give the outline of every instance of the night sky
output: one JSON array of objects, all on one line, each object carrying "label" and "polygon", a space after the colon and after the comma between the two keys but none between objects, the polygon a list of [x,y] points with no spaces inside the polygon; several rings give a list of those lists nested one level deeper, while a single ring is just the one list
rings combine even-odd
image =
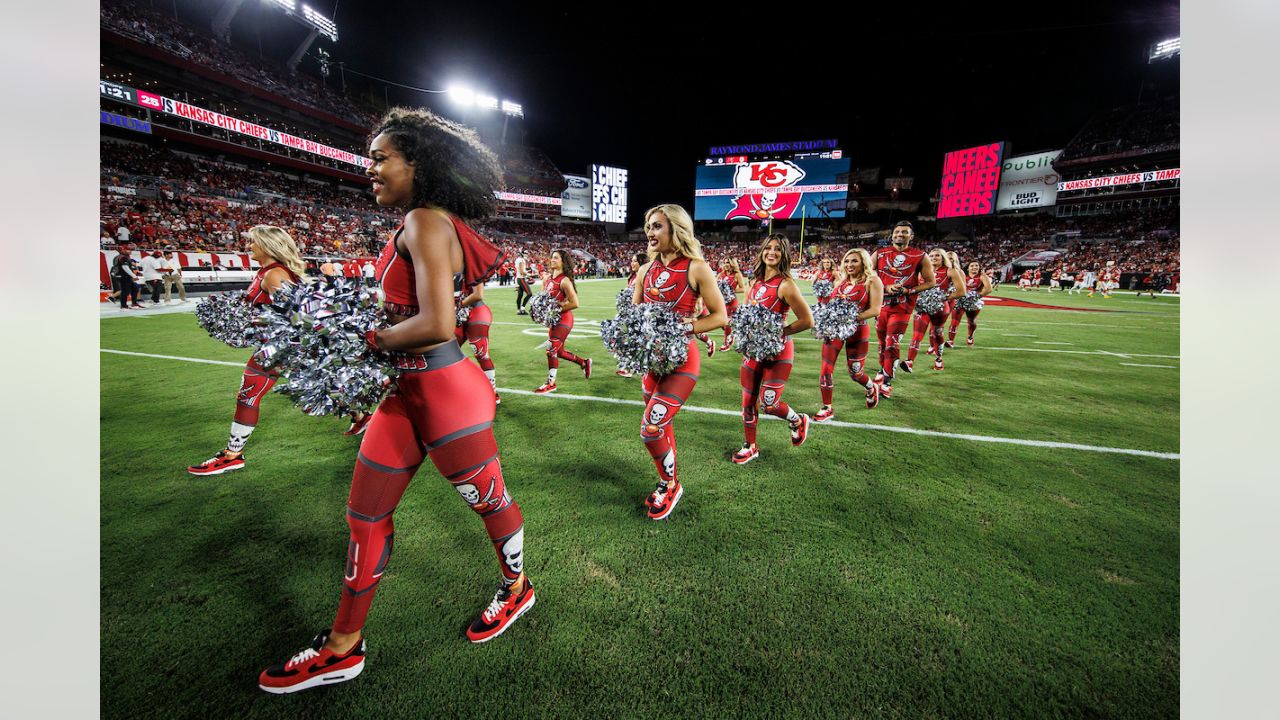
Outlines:
[{"label": "night sky", "polygon": [[[592,162],[626,167],[631,171],[630,224],[650,205],[673,200],[691,208],[695,164],[716,144],[838,138],[853,166],[917,176],[917,198],[935,191],[944,151],[1006,139],[1013,154],[1061,148],[1094,112],[1177,90],[1176,63],[1149,67],[1143,54],[1150,43],[1179,34],[1179,6],[1172,2],[1078,3],[1024,2],[1005,5],[970,3],[945,13],[908,3],[860,4],[778,3],[776,11],[748,15],[728,5],[687,10],[695,3],[674,4],[623,18],[600,11],[608,4],[544,3],[370,3],[317,0],[312,7],[335,18],[341,41],[317,43],[349,68],[412,86],[441,89],[455,80],[524,105],[524,140],[545,150],[562,171],[586,173]],[[232,28],[238,43],[256,42],[254,27],[261,28],[265,54],[283,58],[305,31],[248,0]],[[465,117],[443,97],[392,89],[391,102],[424,105],[474,124],[483,116],[474,109]],[[183,20],[194,21],[220,4],[180,2]]]}]

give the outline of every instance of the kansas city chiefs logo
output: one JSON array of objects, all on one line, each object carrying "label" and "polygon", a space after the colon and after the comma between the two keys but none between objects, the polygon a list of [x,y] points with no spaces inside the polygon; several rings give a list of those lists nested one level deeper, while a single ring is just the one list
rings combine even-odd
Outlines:
[{"label": "kansas city chiefs logo", "polygon": [[764,161],[736,165],[732,186],[745,192],[734,197],[735,205],[724,219],[745,218],[763,220],[774,218],[789,219],[798,207],[803,193],[790,193],[782,191],[799,183],[806,176],[804,170],[791,161]]}]

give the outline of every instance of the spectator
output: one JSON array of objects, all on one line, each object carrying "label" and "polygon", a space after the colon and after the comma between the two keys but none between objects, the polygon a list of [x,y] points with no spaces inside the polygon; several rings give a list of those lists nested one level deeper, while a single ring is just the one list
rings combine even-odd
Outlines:
[{"label": "spectator", "polygon": [[173,286],[176,285],[180,296],[180,303],[187,303],[184,285],[182,279],[182,265],[180,256],[173,247],[166,247],[165,265],[163,269],[164,293],[166,303],[172,303],[171,291]]},{"label": "spectator", "polygon": [[163,255],[158,249],[145,254],[141,262],[141,269],[144,283],[149,287],[151,294],[151,301],[153,305],[159,305],[162,287],[162,273],[161,269],[164,265]]},{"label": "spectator", "polygon": [[124,310],[144,307],[137,301],[138,287],[135,278],[136,266],[135,262],[130,255],[132,248],[129,244],[124,244],[119,247],[119,252],[113,260],[111,273],[118,286],[121,309]]}]

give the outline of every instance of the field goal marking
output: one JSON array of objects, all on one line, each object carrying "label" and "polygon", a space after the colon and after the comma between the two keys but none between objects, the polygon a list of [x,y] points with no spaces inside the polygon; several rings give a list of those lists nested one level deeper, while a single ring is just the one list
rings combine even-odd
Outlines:
[{"label": "field goal marking", "polygon": [[[1032,447],[1075,450],[1102,453],[1119,454],[1170,460],[1180,460],[1180,454],[1125,448],[1120,448],[1063,442],[1001,437],[927,430],[906,427],[836,421],[832,420],[820,425],[965,440],[977,442],[1018,445]],[[646,403],[636,400],[559,393],[540,395],[528,390],[507,388],[496,388],[499,393],[545,398],[594,402],[645,408]],[[102,353],[237,367],[243,367],[243,363],[99,348]],[[686,412],[741,417],[741,411],[685,405],[680,412]],[[761,415],[764,420],[782,420],[770,415]]]}]

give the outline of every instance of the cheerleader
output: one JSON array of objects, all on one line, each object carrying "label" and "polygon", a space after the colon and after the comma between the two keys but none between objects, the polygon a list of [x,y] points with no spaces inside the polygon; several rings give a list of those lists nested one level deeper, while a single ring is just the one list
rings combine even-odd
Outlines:
[{"label": "cheerleader", "polygon": [[[662,303],[686,321],[684,327],[689,336],[687,359],[678,369],[661,377],[647,372],[642,380],[643,396],[646,404],[641,421],[640,435],[656,467],[659,478],[656,488],[645,501],[649,519],[660,520],[667,518],[682,497],[683,489],[678,477],[673,419],[693,391],[700,372],[700,355],[694,335],[723,327],[726,319],[724,303],[711,267],[703,258],[700,244],[693,232],[693,222],[686,210],[676,204],[663,204],[646,211],[644,228],[648,242],[649,261],[640,270],[633,297],[633,304]],[[701,297],[710,313],[702,318],[695,317],[695,304]]]},{"label": "cheerleader", "polygon": [[[729,284],[732,294],[725,298],[727,317],[731,318],[738,308],[737,294],[745,287],[746,283],[740,269],[739,263],[736,258],[726,258],[721,260],[718,280],[724,280]],[[727,321],[723,329],[724,338],[719,350],[723,352],[729,350],[733,345],[733,337],[730,325]]]},{"label": "cheerleader", "polygon": [[790,273],[791,251],[788,239],[782,233],[767,236],[757,254],[752,274],[753,283],[747,294],[747,303],[763,306],[782,315],[784,322],[789,310],[794,309],[797,319],[783,329],[786,337],[782,351],[771,360],[756,360],[744,357],[740,370],[745,441],[742,448],[731,457],[734,463],[744,464],[760,456],[756,441],[759,405],[767,413],[787,420],[790,426],[792,446],[800,446],[806,441],[810,417],[806,414],[798,413],[781,400],[785,385],[793,366],[794,344],[789,336],[813,327],[812,313]]},{"label": "cheerleader", "polygon": [[[981,310],[967,310],[957,307],[951,311],[951,318],[947,341],[945,347],[950,348],[954,347],[954,342],[961,315],[967,315],[968,333],[966,343],[969,347],[974,345],[974,336],[977,326],[976,319]],[[992,293],[992,283],[989,274],[983,272],[980,264],[975,261],[969,263],[967,270],[968,274],[964,284],[965,292],[977,292],[980,297],[985,297]]]},{"label": "cheerleader", "polygon": [[879,387],[865,371],[865,362],[869,346],[870,320],[879,315],[883,297],[883,284],[874,270],[869,253],[859,247],[846,252],[841,261],[840,270],[834,283],[833,299],[844,300],[857,305],[859,326],[853,335],[845,339],[823,341],[820,386],[823,406],[814,417],[815,422],[823,423],[833,419],[834,368],[842,348],[845,350],[848,372],[853,381],[864,387],[867,407],[873,410],[879,403]]},{"label": "cheerleader", "polygon": [[[814,284],[823,279],[834,284],[836,277],[836,273],[834,261],[830,258],[824,257],[820,260],[817,270],[812,280]],[[825,304],[830,301],[831,296],[825,297],[817,297],[818,304]]]},{"label": "cheerleader", "polygon": [[[632,256],[630,267],[630,272],[627,279],[626,288],[634,288],[638,275],[639,269],[648,263],[648,254],[645,252],[637,252]],[[616,373],[619,377],[630,378],[634,377],[633,374],[618,367]]]},{"label": "cheerleader", "polygon": [[464,288],[456,293],[458,309],[467,308],[464,322],[457,325],[455,332],[456,341],[460,347],[465,341],[470,343],[476,359],[494,391],[496,404],[500,404],[500,398],[496,392],[496,377],[494,364],[489,354],[489,335],[493,317],[491,308],[484,303],[484,284],[478,284],[468,293]]},{"label": "cheerleader", "polygon": [[391,109],[374,132],[369,150],[372,190],[379,205],[405,208],[405,219],[379,255],[376,267],[390,327],[366,334],[369,344],[390,354],[400,371],[395,392],[385,398],[373,414],[357,457],[345,514],[350,530],[348,553],[336,617],[330,629],[321,630],[309,647],[259,674],[259,688],[272,693],[287,693],[349,680],[363,672],[367,646],[362,631],[379,581],[387,569],[394,533],[392,515],[418,468],[427,457],[482,520],[498,561],[500,582],[495,596],[465,632],[471,642],[485,642],[504,632],[535,603],[534,589],[526,576],[521,512],[505,484],[494,432],[495,400],[488,382],[476,364],[467,362],[454,338],[456,319],[453,292],[481,284],[500,264],[504,254],[460,219],[492,216],[502,181],[501,165],[473,131],[423,110]]},{"label": "cheerleader", "polygon": [[953,259],[954,253],[948,253],[939,248],[934,248],[928,254],[934,269],[935,287],[942,291],[946,298],[942,308],[934,315],[925,315],[917,312],[915,316],[912,340],[910,344],[906,365],[903,369],[907,372],[913,372],[914,359],[918,352],[921,341],[927,333],[930,338],[929,353],[935,356],[933,368],[936,372],[943,370],[942,351],[944,326],[953,308],[953,301],[965,293],[965,280]]},{"label": "cheerleader", "polygon": [[572,257],[566,250],[554,250],[548,262],[549,275],[544,284],[545,291],[558,302],[561,309],[561,315],[556,325],[549,329],[549,346],[546,352],[549,370],[546,382],[534,390],[534,394],[546,394],[557,390],[556,382],[560,358],[567,360],[581,366],[586,379],[590,380],[593,361],[589,358],[582,358],[564,349],[564,344],[572,329],[574,322],[572,310],[579,307]]},{"label": "cheerleader", "polygon": [[[261,401],[278,380],[278,370],[263,368],[252,356],[246,364],[237,398],[227,446],[211,458],[197,465],[189,466],[186,471],[194,475],[215,475],[244,468],[246,462],[243,453],[246,442],[255,429],[259,419]],[[283,228],[259,224],[249,230],[251,259],[261,265],[247,292],[246,301],[257,306],[271,303],[270,296],[286,283],[299,283],[305,272],[305,264],[298,254],[295,242]],[[362,431],[367,420],[355,420],[347,434]]]}]

